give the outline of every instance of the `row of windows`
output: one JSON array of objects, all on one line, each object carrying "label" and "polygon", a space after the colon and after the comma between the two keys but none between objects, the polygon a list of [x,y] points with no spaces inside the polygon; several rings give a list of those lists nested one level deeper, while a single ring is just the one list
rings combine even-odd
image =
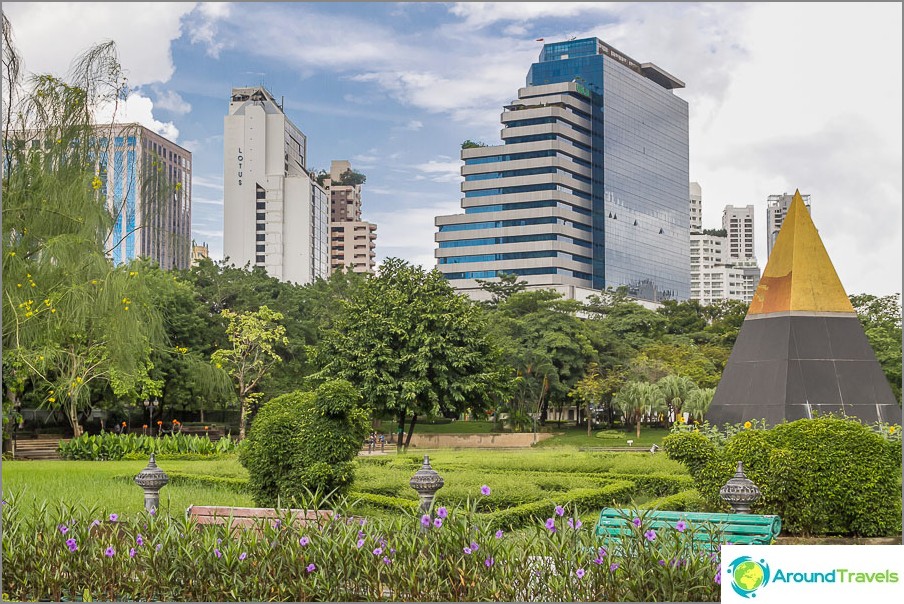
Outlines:
[{"label": "row of windows", "polygon": [[584,167],[591,167],[591,163],[554,150],[542,150],[537,151],[496,155],[483,157],[469,158],[464,160],[465,165],[474,165],[531,159],[560,156],[565,159],[572,161]]},{"label": "row of windows", "polygon": [[544,241],[559,241],[589,248],[593,245],[590,242],[579,239],[551,233],[538,234],[502,237],[479,238],[439,242],[439,248],[449,248],[507,244]]},{"label": "row of windows", "polygon": [[493,270],[445,273],[444,277],[448,280],[477,279],[486,279],[496,277],[502,273],[514,274],[518,276],[541,275],[552,275],[556,274],[575,277],[580,279],[591,280],[590,274],[556,267],[541,267],[539,268],[509,269],[503,270]]},{"label": "row of windows", "polygon": [[469,198],[498,195],[522,193],[527,192],[546,191],[557,190],[562,192],[569,193],[584,199],[590,199],[591,195],[582,191],[554,183],[542,183],[544,184],[524,185],[475,190],[465,192],[464,197]]},{"label": "row of windows", "polygon": [[515,127],[519,127],[549,124],[557,124],[567,126],[584,135],[591,135],[591,131],[587,129],[570,123],[555,117],[544,117],[540,118],[536,118],[519,120],[514,120],[502,123],[506,128]]},{"label": "row of windows", "polygon": [[554,250],[539,250],[537,251],[500,253],[492,254],[469,255],[439,258],[439,264],[452,264],[482,262],[489,262],[509,260],[518,260],[538,258],[558,258],[569,259],[577,262],[591,264],[591,259],[587,257]]},{"label": "row of windows", "polygon": [[559,224],[572,227],[580,230],[591,231],[591,227],[578,222],[552,217],[540,217],[538,218],[531,218],[480,222],[444,225],[439,228],[439,232],[447,232],[467,230],[474,230],[494,228],[519,227],[544,224]]},{"label": "row of windows", "polygon": [[542,167],[484,173],[467,175],[464,180],[468,181],[485,180],[491,179],[517,177],[544,174],[556,174],[557,168],[549,166]]},{"label": "row of windows", "polygon": [[550,133],[548,134],[541,134],[507,138],[505,141],[506,144],[511,144],[535,142],[546,141],[559,141],[568,143],[580,149],[588,152],[592,151],[591,147],[577,142],[562,136]]},{"label": "row of windows", "polygon": [[544,201],[523,202],[477,206],[465,208],[465,214],[471,214],[501,211],[542,208],[547,207],[556,207],[573,211],[582,215],[591,216],[591,210],[552,200],[542,200]]}]

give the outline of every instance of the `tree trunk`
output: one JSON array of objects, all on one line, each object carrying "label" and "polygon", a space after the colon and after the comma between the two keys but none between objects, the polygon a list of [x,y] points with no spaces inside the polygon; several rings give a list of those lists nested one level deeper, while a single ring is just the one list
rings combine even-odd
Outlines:
[{"label": "tree trunk", "polygon": [[587,411],[586,415],[587,427],[587,436],[590,437],[592,428],[591,425],[591,405],[589,399],[587,402]]},{"label": "tree trunk", "polygon": [[202,407],[200,410],[200,422],[203,423],[204,423],[204,410]]},{"label": "tree trunk", "polygon": [[640,438],[641,422],[641,417],[639,413],[637,418],[636,425],[636,437],[639,441]]},{"label": "tree trunk", "polygon": [[243,398],[240,403],[240,413],[239,436],[239,440],[242,441],[245,439],[246,427],[247,407],[247,403]]},{"label": "tree trunk", "polygon": [[67,405],[66,414],[68,420],[73,431],[74,438],[77,438],[82,435],[83,431],[78,418],[78,411],[74,400],[70,399]]},{"label": "tree trunk", "polygon": [[405,447],[405,452],[407,452],[411,439],[412,435],[417,419],[417,415],[418,414],[414,413],[411,420],[406,440],[404,447]]},{"label": "tree trunk", "polygon": [[405,422],[405,412],[400,412],[398,417],[397,440],[397,453],[402,453],[403,447],[402,437],[403,437]]}]

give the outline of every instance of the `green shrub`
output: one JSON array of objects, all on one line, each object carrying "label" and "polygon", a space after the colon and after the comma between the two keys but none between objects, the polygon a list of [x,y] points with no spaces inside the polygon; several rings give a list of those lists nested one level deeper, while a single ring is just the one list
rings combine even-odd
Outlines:
[{"label": "green shrub", "polygon": [[625,433],[621,431],[615,430],[602,430],[595,433],[596,438],[611,440],[621,440],[625,438]]},{"label": "green shrub", "polygon": [[523,527],[532,522],[539,521],[550,516],[555,505],[561,505],[565,507],[574,506],[581,509],[591,509],[607,507],[617,503],[624,503],[628,501],[635,487],[634,483],[627,481],[617,481],[603,487],[576,489],[567,493],[556,501],[550,499],[546,499],[516,506],[482,515],[489,527],[506,529]]},{"label": "green shrub", "polygon": [[337,380],[324,383],[314,392],[293,392],[274,398],[261,407],[249,431],[246,443],[239,453],[239,460],[249,473],[249,490],[259,506],[270,507],[301,499],[307,492],[344,493],[353,481],[353,461],[359,452],[369,425],[368,412],[360,407],[361,396],[347,381]]},{"label": "green shrub", "polygon": [[640,507],[647,509],[674,511],[697,512],[705,512],[708,508],[706,501],[695,488],[684,491],[649,501]]},{"label": "green shrub", "polygon": [[824,416],[780,424],[771,429],[738,430],[726,438],[724,446],[719,446],[701,433],[687,432],[671,434],[662,441],[667,455],[686,464],[700,493],[712,508],[730,512],[729,508],[719,497],[718,491],[734,473],[738,461],[744,462],[745,475],[759,487],[762,497],[751,506],[754,513],[776,514],[782,517],[784,531],[798,534],[836,534],[868,537],[901,534],[901,441],[888,438],[855,420]]},{"label": "green shrub", "polygon": [[370,506],[395,512],[404,511],[412,511],[418,509],[419,503],[417,500],[407,499],[364,492],[353,492],[349,494],[349,500],[354,503],[359,502]]},{"label": "green shrub", "polygon": [[147,458],[153,451],[158,457],[171,456],[197,456],[201,458],[224,455],[235,452],[237,443],[229,438],[222,438],[215,442],[204,436],[184,434],[180,433],[155,437],[139,434],[119,434],[106,432],[98,434],[85,434],[60,444],[59,453],[62,458],[68,460],[79,460],[102,461]]}]

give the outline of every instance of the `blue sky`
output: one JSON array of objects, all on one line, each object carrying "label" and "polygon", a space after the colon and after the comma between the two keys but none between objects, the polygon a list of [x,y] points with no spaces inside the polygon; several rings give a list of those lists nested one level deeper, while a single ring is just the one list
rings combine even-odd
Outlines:
[{"label": "blue sky", "polygon": [[639,61],[656,63],[688,84],[678,94],[690,102],[690,175],[703,189],[704,227],[718,227],[724,205],[756,205],[756,249],[761,268],[765,265],[765,201],[768,194],[800,191],[813,195],[813,217],[848,292],[892,293],[901,291],[902,173],[901,4],[617,3],[8,3],[3,4],[28,71],[63,74],[76,54],[95,43],[113,38],[133,91],[125,106],[129,117],[173,139],[193,152],[193,235],[209,245],[213,258],[222,256],[223,120],[232,86],[263,84],[285,101],[286,112],[308,137],[309,168],[328,168],[331,159],[347,159],[366,176],[363,217],[378,224],[377,260],[394,255],[432,268],[434,216],[460,211],[459,143],[467,138],[498,144],[501,107],[515,97],[543,43],[577,37],[597,36]]}]

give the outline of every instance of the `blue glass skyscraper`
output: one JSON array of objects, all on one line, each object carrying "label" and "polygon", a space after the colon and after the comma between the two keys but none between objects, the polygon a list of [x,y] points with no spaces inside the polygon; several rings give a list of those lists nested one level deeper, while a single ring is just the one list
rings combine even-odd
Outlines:
[{"label": "blue glass skyscraper", "polygon": [[478,280],[513,272],[533,287],[552,287],[573,298],[591,291],[625,286],[631,295],[645,300],[688,299],[690,291],[688,176],[688,103],[671,92],[685,84],[651,63],[638,63],[598,39],[590,38],[543,45],[539,61],[530,67],[526,84],[502,115],[504,145],[463,149],[463,214],[437,217],[438,267],[458,290],[479,294]]}]

